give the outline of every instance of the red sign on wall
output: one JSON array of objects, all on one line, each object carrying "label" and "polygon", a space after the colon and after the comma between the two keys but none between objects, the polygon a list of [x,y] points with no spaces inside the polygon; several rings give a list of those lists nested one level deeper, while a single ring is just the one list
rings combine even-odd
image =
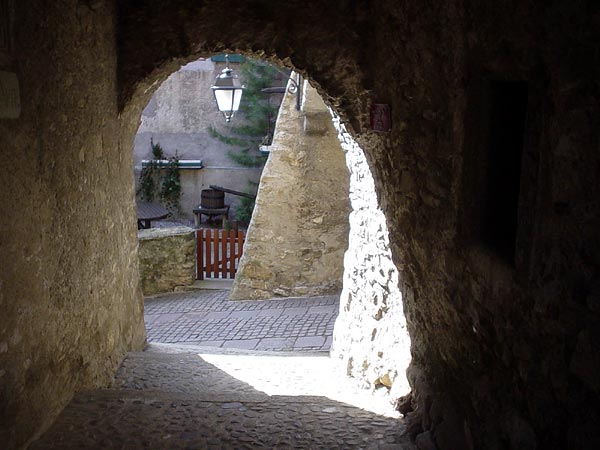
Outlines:
[{"label": "red sign on wall", "polygon": [[390,105],[386,104],[372,104],[370,110],[370,114],[371,130],[378,132],[391,132],[391,110]]}]

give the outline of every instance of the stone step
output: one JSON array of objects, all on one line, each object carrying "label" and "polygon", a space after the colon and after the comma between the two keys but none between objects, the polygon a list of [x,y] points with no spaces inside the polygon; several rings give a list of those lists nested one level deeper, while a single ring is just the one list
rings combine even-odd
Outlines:
[{"label": "stone step", "polygon": [[287,357],[316,357],[329,358],[329,351],[303,351],[300,353],[297,351],[288,351],[252,350],[237,348],[228,348],[209,346],[205,346],[187,342],[177,343],[162,343],[154,342],[147,345],[143,352],[132,352],[128,355],[141,354],[208,354],[231,355]]}]

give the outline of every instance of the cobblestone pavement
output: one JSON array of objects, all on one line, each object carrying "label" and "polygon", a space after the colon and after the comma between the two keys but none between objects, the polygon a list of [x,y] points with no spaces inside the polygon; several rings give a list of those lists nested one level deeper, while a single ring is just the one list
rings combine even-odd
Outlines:
[{"label": "cobblestone pavement", "polygon": [[[42,438],[31,445],[31,449],[273,449],[415,449],[405,435],[402,420],[353,405],[352,393],[363,397],[367,404],[386,403],[383,398],[365,397],[365,393],[355,389],[345,380],[332,377],[327,356],[303,356],[271,352],[249,352],[242,350],[211,349],[162,344],[150,346],[149,351],[129,354],[119,370],[114,388],[83,392],[77,395]],[[321,391],[327,391],[328,397],[320,395]]]},{"label": "cobblestone pavement", "polygon": [[29,448],[38,450],[69,449],[356,449],[414,450],[414,446],[404,434],[404,424],[385,395],[377,395],[358,388],[328,356],[334,322],[338,312],[338,299],[334,296],[303,299],[296,298],[266,301],[228,301],[228,290],[203,290],[145,299],[145,317],[150,344],[146,351],[128,354],[120,367],[113,387],[82,392],[76,395],[49,430]]},{"label": "cobblestone pavement", "polygon": [[205,346],[254,350],[289,351],[329,351],[331,344],[334,323],[338,313],[339,296],[332,296],[305,298],[289,298],[264,301],[229,301],[229,290],[198,290],[184,293],[171,294],[145,299],[145,319],[149,342],[174,343],[190,343]]}]

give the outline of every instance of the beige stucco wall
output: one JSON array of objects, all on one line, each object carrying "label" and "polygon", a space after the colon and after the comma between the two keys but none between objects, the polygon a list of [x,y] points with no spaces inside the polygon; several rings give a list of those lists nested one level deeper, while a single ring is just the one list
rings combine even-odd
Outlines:
[{"label": "beige stucco wall", "polygon": [[[181,217],[189,219],[194,219],[193,210],[200,204],[201,198],[201,191],[204,189],[209,189],[211,185],[216,185],[242,192],[255,192],[260,179],[262,168],[217,167],[210,167],[199,170],[180,170],[180,177],[182,189],[181,202]],[[240,203],[241,197],[229,193],[225,193],[224,203],[230,206],[229,220],[235,220],[235,210]],[[202,216],[202,221],[206,220],[206,216]]]},{"label": "beige stucco wall", "polygon": [[[213,128],[223,135],[228,135],[228,129],[241,123],[243,119],[237,115],[232,123],[226,123],[222,114],[217,109],[211,87],[216,77],[224,67],[224,63],[216,63],[207,58],[202,58],[184,66],[169,76],[158,88],[143,111],[134,143],[134,170],[136,182],[139,178],[142,159],[152,159],[151,140],[160,143],[167,157],[178,155],[180,159],[200,159],[203,163],[204,169],[185,169],[180,171],[182,192],[180,218],[193,219],[192,211],[200,203],[201,189],[208,189],[211,184],[219,185],[234,190],[254,193],[260,178],[262,168],[245,167],[232,160],[227,154],[240,152],[239,147],[226,144],[211,135],[209,127]],[[235,219],[235,211],[240,203],[240,197],[226,194],[225,202],[230,206],[230,218]],[[236,63],[231,63],[231,67],[238,73],[241,66]],[[252,151],[253,156],[259,155],[259,151]]]},{"label": "beige stucco wall", "polygon": [[231,294],[232,299],[265,299],[280,296],[305,296],[335,293],[341,291],[343,267],[343,254],[347,247],[349,206],[348,191],[349,176],[342,151],[326,105],[314,89],[306,82],[301,111],[295,110],[295,97],[291,93],[285,96],[280,110],[270,155],[262,175],[255,208],[248,232],[243,255]]},{"label": "beige stucco wall", "polygon": [[[151,158],[150,138],[159,143],[170,157],[176,150],[181,159],[202,159],[205,166],[231,166],[239,166],[227,156],[227,152],[236,149],[212,137],[207,129],[211,126],[224,135],[232,125],[225,122],[223,116],[217,109],[211,87],[223,67],[223,63],[215,63],[208,59],[201,59],[183,67],[169,76],[156,90],[143,111],[134,143],[134,160],[136,169],[139,169],[141,160]],[[234,70],[239,71],[239,64],[230,64]]]}]

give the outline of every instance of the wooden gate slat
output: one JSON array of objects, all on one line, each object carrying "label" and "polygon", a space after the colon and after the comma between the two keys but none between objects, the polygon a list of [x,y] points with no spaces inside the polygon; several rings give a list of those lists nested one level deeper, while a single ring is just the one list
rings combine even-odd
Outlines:
[{"label": "wooden gate slat", "polygon": [[196,279],[200,280],[204,280],[204,261],[203,254],[203,231],[204,230],[200,229],[196,231],[196,254],[197,258],[196,271]]},{"label": "wooden gate slat", "polygon": [[211,273],[211,253],[212,255],[211,248],[211,230],[207,229],[205,232],[204,238],[205,260],[205,264],[204,269],[206,277],[210,277]]},{"label": "wooden gate slat", "polygon": [[236,271],[236,261],[235,238],[235,231],[230,229],[228,235],[229,253],[228,257],[229,265],[229,278],[234,279]]},{"label": "wooden gate slat", "polygon": [[212,230],[207,230],[206,241],[206,247],[208,250],[208,254],[211,259],[210,260],[210,264],[207,264],[206,271],[205,271],[207,279],[208,278],[212,278],[212,270],[213,258],[214,258],[212,246],[213,246],[212,241],[213,241]]},{"label": "wooden gate slat", "polygon": [[220,232],[221,236],[221,255],[220,259],[221,267],[221,276],[223,279],[227,278],[227,245],[226,232],[227,231],[223,230]]},{"label": "wooden gate slat", "polygon": [[215,231],[213,235],[213,243],[212,247],[213,253],[213,278],[218,278],[218,274],[219,248],[219,235],[218,230],[213,230]]},{"label": "wooden gate slat", "polygon": [[207,251],[206,246],[207,248],[206,235],[206,230],[202,230],[202,235],[203,247],[204,255],[203,260],[204,258],[202,270],[203,270],[204,277],[206,277],[207,273],[206,274],[206,269],[209,263]]}]

